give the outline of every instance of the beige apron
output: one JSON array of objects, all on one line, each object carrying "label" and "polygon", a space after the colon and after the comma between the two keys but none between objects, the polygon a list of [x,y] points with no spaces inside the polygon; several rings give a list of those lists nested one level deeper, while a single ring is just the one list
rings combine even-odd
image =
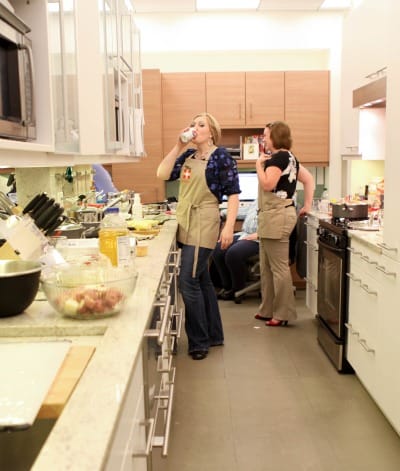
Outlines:
[{"label": "beige apron", "polygon": [[[258,238],[281,239],[286,228],[287,231],[288,217],[292,223],[293,217],[296,221],[296,211],[292,199],[284,199],[277,197],[274,193],[263,191],[260,187],[258,199],[259,204],[258,223]],[[285,208],[289,208],[286,211]]]},{"label": "beige apron", "polygon": [[206,181],[205,171],[207,166],[207,160],[201,160],[188,158],[185,162],[180,175],[179,202],[177,208],[176,215],[178,223],[178,241],[186,245],[191,245],[195,246],[195,252],[192,276],[194,277],[197,266],[199,247],[214,249],[219,236],[220,224],[219,204],[217,199],[214,194],[210,191]]}]

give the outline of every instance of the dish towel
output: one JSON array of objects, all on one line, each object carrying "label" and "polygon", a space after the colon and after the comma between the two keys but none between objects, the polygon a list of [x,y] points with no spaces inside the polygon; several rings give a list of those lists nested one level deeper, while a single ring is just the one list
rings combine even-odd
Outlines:
[{"label": "dish towel", "polygon": [[134,156],[143,156],[144,152],[143,127],[145,123],[144,120],[144,114],[142,108],[135,108],[133,116],[133,128],[134,132],[133,141]]}]

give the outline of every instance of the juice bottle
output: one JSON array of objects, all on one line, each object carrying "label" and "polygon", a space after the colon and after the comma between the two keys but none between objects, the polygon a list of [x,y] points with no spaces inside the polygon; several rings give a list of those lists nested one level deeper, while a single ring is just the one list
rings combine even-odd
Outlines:
[{"label": "juice bottle", "polygon": [[100,252],[109,258],[113,266],[128,266],[131,262],[129,230],[125,221],[119,214],[119,208],[112,207],[107,209],[101,224],[99,234],[99,248]]}]

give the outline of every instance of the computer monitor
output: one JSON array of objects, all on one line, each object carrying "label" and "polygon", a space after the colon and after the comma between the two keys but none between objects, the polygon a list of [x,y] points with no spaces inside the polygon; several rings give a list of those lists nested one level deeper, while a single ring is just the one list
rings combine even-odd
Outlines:
[{"label": "computer monitor", "polygon": [[256,172],[239,172],[238,177],[239,175],[239,181],[241,192],[239,195],[239,201],[252,201],[258,199],[258,177]]}]

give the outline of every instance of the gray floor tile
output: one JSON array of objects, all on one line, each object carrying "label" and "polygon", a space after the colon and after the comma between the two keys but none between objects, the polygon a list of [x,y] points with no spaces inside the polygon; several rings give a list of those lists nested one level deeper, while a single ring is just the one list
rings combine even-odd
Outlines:
[{"label": "gray floor tile", "polygon": [[254,318],[259,302],[258,296],[247,298],[239,306],[232,302],[220,302],[225,332],[225,346],[211,349],[206,360],[194,361],[187,355],[187,343],[183,333],[176,359],[177,367],[176,388],[169,454],[167,459],[155,460],[154,471],[338,471],[344,469],[348,471],[398,471],[400,467],[400,438],[390,425],[355,375],[342,375],[337,372],[319,346],[316,339],[316,321],[305,306],[305,292],[297,291],[296,296],[298,320],[285,328],[269,328]]}]

